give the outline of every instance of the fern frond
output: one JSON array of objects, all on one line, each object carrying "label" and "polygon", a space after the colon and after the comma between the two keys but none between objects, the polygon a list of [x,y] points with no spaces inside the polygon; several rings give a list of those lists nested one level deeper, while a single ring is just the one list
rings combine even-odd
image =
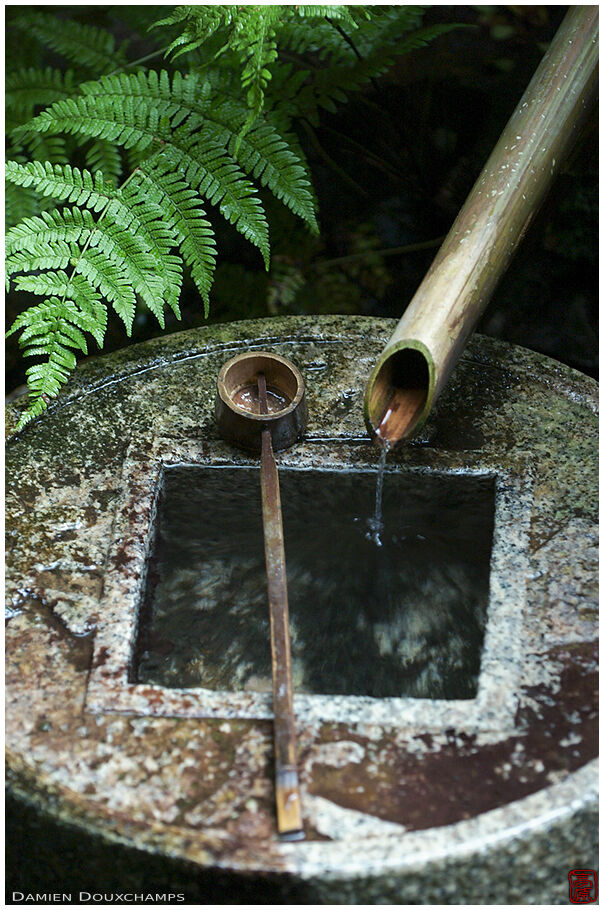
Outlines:
[{"label": "fern frond", "polygon": [[331,58],[333,63],[337,63],[340,55],[348,56],[350,51],[349,47],[343,40],[341,35],[333,27],[330,21],[309,19],[298,21],[285,20],[281,26],[279,36],[279,44],[282,49],[297,55],[310,54],[315,55],[320,59]]},{"label": "fern frond", "polygon": [[[281,136],[272,125],[264,123],[254,127],[242,138],[230,138],[227,148],[246,172],[258,180],[266,187],[294,213],[306,222],[314,234],[318,234],[319,230],[316,218],[316,202],[307,170],[300,155],[292,149],[292,138]],[[235,150],[238,145],[238,150],[235,156]]]},{"label": "fern frond", "polygon": [[[90,331],[92,320],[90,314],[84,311],[72,300],[51,296],[42,303],[32,307],[19,315],[7,333],[7,336],[21,329],[20,344],[27,356],[48,355],[59,352],[58,348],[78,348],[85,354],[88,350],[84,332]],[[64,364],[70,371],[75,365],[75,359],[71,353],[63,352],[62,356]],[[104,334],[104,327],[101,323],[94,326],[96,333],[102,331],[101,340]]]},{"label": "fern frond", "polygon": [[172,42],[166,50],[166,56],[171,56],[175,59],[182,54],[195,50],[224,25],[230,25],[233,17],[233,7],[217,6],[211,7],[176,6],[170,15],[154,22],[150,28],[186,23],[184,30]]},{"label": "fern frond", "polygon": [[149,149],[155,141],[163,143],[175,166],[185,173],[191,186],[220,208],[222,213],[243,235],[257,245],[268,262],[268,230],[264,213],[254,187],[242,174],[240,168],[254,176],[316,231],[314,200],[304,165],[273,127],[265,123],[241,140],[241,132],[245,119],[245,108],[231,101],[210,98],[208,85],[198,92],[199,82],[194,76],[187,80],[177,73],[171,81],[166,73],[138,74],[109,76],[83,86],[81,97],[57,102],[28,124],[28,128],[44,131],[61,131],[101,137],[141,152]]},{"label": "fern frond", "polygon": [[52,397],[57,395],[61,387],[67,380],[71,371],[75,368],[76,362],[75,355],[61,344],[59,340],[52,341],[40,349],[32,349],[36,353],[42,353],[49,357],[47,362],[33,365],[26,370],[29,386],[39,398]]},{"label": "fern frond", "polygon": [[358,26],[357,20],[369,18],[371,7],[362,6],[354,7],[350,7],[346,5],[330,5],[326,6],[316,5],[300,5],[295,8],[296,14],[300,19],[309,18],[317,18],[338,19],[345,22],[355,30]]},{"label": "fern frond", "polygon": [[40,44],[47,47],[90,74],[96,76],[124,66],[128,62],[125,54],[126,42],[117,49],[114,37],[106,30],[82,24],[68,18],[64,19],[33,7],[23,9],[22,13],[13,19],[11,24],[26,33],[34,36]]},{"label": "fern frond", "polygon": [[247,8],[240,11],[242,19],[238,22],[235,31],[239,30],[241,38],[234,47],[239,53],[242,64],[241,85],[246,92],[249,113],[242,128],[238,142],[249,130],[263,108],[265,89],[271,78],[270,66],[274,63],[278,55],[276,35],[275,29],[281,15],[281,8],[267,6],[260,10]]},{"label": "fern frond", "polygon": [[173,133],[172,142],[168,143],[161,154],[184,175],[186,181],[212,204],[218,206],[221,213],[245,238],[258,247],[268,270],[270,257],[269,246],[268,225],[264,209],[253,184],[243,176],[240,168],[233,158],[226,153],[222,147],[211,142],[207,132],[202,131],[191,139],[185,127]]},{"label": "fern frond", "polygon": [[263,109],[265,91],[272,77],[272,67],[278,56],[278,45],[280,30],[286,22],[297,25],[305,19],[343,20],[353,29],[357,28],[357,19],[370,15],[365,8],[354,16],[345,5],[321,6],[258,6],[249,5],[236,7],[179,6],[169,15],[152,26],[183,25],[181,33],[169,46],[167,53],[175,58],[183,53],[193,51],[204,45],[208,46],[209,39],[221,35],[214,58],[229,52],[234,53],[239,61],[241,87],[246,93],[249,112],[240,131],[240,138],[245,136]]},{"label": "fern frond", "polygon": [[45,248],[50,252],[56,244],[62,242],[67,244],[78,243],[82,237],[85,242],[96,225],[89,212],[75,208],[71,210],[44,212],[37,216],[23,220],[8,231],[5,240],[5,251],[8,258],[15,253],[28,251],[39,252]]},{"label": "fern frond", "polygon": [[[117,101],[100,95],[95,97],[82,96],[74,99],[66,99],[55,103],[47,110],[42,112],[27,124],[27,129],[42,132],[63,132],[83,135],[120,144],[125,148],[137,147],[142,153],[152,142],[160,126],[160,119],[157,111],[149,111],[146,105],[134,106],[123,99]],[[166,130],[169,125],[168,119],[164,118],[163,126]],[[14,131],[19,136],[20,129]]]},{"label": "fern frond", "polygon": [[61,101],[36,117],[27,127],[34,129],[65,131],[96,135],[142,151],[158,140],[165,143],[163,151],[184,175],[190,186],[206,197],[213,204],[218,205],[223,216],[260,249],[266,263],[269,257],[268,230],[265,214],[254,187],[243,175],[238,165],[222,148],[213,143],[200,141],[184,126],[172,132],[168,117],[171,112],[180,117],[180,111],[174,111],[174,102],[132,105],[128,97],[85,95],[79,98]]},{"label": "fern frond", "polygon": [[[68,159],[65,138],[58,136],[49,136],[33,132],[23,132],[17,141],[11,135],[11,131],[31,118],[36,109],[71,95],[76,89],[73,71],[63,73],[51,67],[40,69],[22,67],[7,74],[5,99],[6,107],[6,127],[9,138],[7,157],[23,162],[27,158],[65,163]],[[24,218],[39,214],[46,206],[32,186],[18,190],[12,183],[6,187],[5,221],[8,228]]]},{"label": "fern frond", "polygon": [[[145,244],[150,255],[154,257],[154,270],[162,283],[162,297],[178,318],[180,318],[179,300],[182,283],[182,266],[180,258],[171,252],[180,241],[180,233],[167,215],[166,209],[155,201],[152,201],[142,189],[140,182],[133,182],[119,191],[117,196],[108,207],[107,215],[141,239]],[[141,171],[136,177],[143,176]]]},{"label": "fern frond", "polygon": [[176,307],[182,278],[177,257],[170,256],[170,251],[176,242],[175,232],[166,225],[165,214],[159,206],[143,199],[133,189],[116,190],[106,183],[102,174],[95,174],[66,165],[53,165],[49,162],[27,162],[23,164],[9,160],[6,164],[6,176],[9,181],[23,187],[33,186],[42,194],[98,212],[106,209],[106,216],[123,229],[127,229],[142,241],[144,250],[155,257],[154,269],[164,280],[166,299],[172,308]]},{"label": "fern frond", "polygon": [[[58,244],[77,245],[84,247],[76,258],[75,268],[80,271],[112,302],[130,335],[136,302],[134,292],[138,293],[163,328],[165,324],[163,312],[164,298],[164,285],[155,268],[156,263],[142,237],[123,228],[108,217],[96,222],[88,210],[75,207],[71,209],[56,210],[22,221],[7,233],[5,244],[9,258],[18,251],[32,253],[41,257],[46,251],[50,257]],[[99,256],[106,262],[101,264]],[[105,290],[104,279],[109,290]]]},{"label": "fern frond", "polygon": [[[159,206],[151,204],[128,190],[116,191],[105,183],[102,174],[93,175],[75,168],[32,162],[22,165],[17,162],[6,162],[7,179],[24,186],[35,185],[41,192],[105,214],[103,219],[96,223],[88,211],[82,208],[44,213],[38,217],[26,219],[7,233],[6,248],[9,257],[17,250],[49,254],[58,243],[88,245],[93,248],[97,247],[127,275],[134,289],[143,299],[163,327],[164,323],[163,306],[165,301],[178,315],[178,298],[182,281],[182,272],[178,259],[170,254],[176,242],[176,232],[165,224],[165,214]],[[126,314],[127,328],[130,320],[130,303],[122,300],[120,314]]]},{"label": "fern frond", "polygon": [[[274,126],[263,123],[243,137],[242,132],[247,114],[247,108],[239,102],[212,93],[210,84],[193,75],[187,78],[176,72],[171,81],[166,71],[160,73],[136,74],[127,76],[122,74],[100,80],[105,97],[119,98],[125,96],[148,101],[153,100],[157,109],[165,116],[171,118],[171,130],[176,129],[184,120],[188,125],[189,133],[207,126],[208,140],[223,146],[248,175],[257,179],[296,214],[307,222],[313,231],[317,231],[315,204],[308,172],[299,154],[292,148],[293,138],[280,136]],[[91,92],[91,86],[84,85],[83,93]]]},{"label": "fern frond", "polygon": [[[155,270],[155,261],[140,238],[135,233],[122,229],[107,217],[98,223],[97,228],[91,236],[89,249],[82,252],[84,258],[92,251],[98,251],[119,269],[132,288],[142,299],[157,319],[161,327],[165,328],[164,307],[164,288],[160,277]],[[123,318],[129,335],[130,335],[134,312],[127,308],[125,317],[118,309],[118,314]]]}]

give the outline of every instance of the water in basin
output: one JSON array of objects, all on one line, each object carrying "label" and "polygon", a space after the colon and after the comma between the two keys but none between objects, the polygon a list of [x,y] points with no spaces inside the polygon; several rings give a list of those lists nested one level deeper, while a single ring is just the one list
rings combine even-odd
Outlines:
[{"label": "water in basin", "polygon": [[[280,479],[288,579],[294,685],[297,692],[380,697],[471,698],[475,696],[486,617],[494,511],[494,478],[487,475],[386,472],[379,541],[374,533],[376,471],[299,470],[280,468]],[[159,503],[155,545],[149,566],[134,673],[136,680],[171,687],[199,687],[231,691],[271,691],[270,640],[258,468],[179,466],[166,469]]]}]

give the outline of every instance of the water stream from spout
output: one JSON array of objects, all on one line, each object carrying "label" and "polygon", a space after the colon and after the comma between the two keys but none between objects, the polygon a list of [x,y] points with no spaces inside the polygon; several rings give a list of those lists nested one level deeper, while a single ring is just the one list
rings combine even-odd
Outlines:
[{"label": "water stream from spout", "polygon": [[386,461],[389,448],[388,443],[382,443],[377,475],[375,504],[374,515],[368,519],[368,525],[367,538],[371,540],[379,547],[383,545],[382,537],[384,529],[383,514],[383,486]]},{"label": "water stream from spout", "polygon": [[402,438],[425,403],[426,393],[423,388],[406,390],[404,396],[392,396],[381,420],[376,429],[376,442],[381,450],[377,474],[375,508],[373,517],[368,520],[367,538],[380,547],[383,545],[383,533],[384,529],[382,503],[385,468],[388,452],[398,440]]}]

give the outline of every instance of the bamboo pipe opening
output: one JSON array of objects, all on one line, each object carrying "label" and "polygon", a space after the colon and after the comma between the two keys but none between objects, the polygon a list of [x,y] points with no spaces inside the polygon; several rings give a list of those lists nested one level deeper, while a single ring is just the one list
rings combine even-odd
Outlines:
[{"label": "bamboo pipe opening", "polygon": [[417,341],[401,342],[393,349],[386,351],[378,361],[368,383],[365,404],[365,417],[368,429],[380,444],[389,449],[416,430],[428,414],[434,391],[434,364],[426,347]]}]

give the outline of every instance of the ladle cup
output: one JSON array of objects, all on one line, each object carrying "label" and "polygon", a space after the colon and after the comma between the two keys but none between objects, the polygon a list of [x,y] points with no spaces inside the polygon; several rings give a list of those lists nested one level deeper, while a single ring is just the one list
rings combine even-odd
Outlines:
[{"label": "ladle cup", "polygon": [[[273,451],[278,451],[288,447],[301,438],[306,427],[307,415],[304,382],[299,370],[285,358],[270,352],[248,352],[236,356],[222,366],[218,376],[215,414],[222,438],[241,448],[259,454],[262,449],[262,430],[269,429]],[[259,374],[263,374],[266,380],[268,413],[260,413],[257,381]]]}]

